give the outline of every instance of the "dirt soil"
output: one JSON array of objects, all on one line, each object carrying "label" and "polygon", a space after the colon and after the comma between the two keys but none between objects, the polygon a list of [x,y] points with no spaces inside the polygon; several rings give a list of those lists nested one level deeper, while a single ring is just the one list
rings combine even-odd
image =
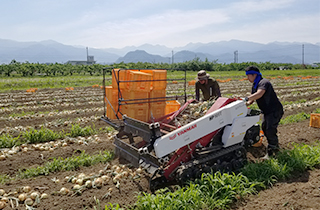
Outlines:
[{"label": "dirt soil", "polygon": [[[269,210],[279,209],[288,210],[314,210],[319,209],[320,203],[320,167],[312,171],[306,171],[305,173],[296,175],[288,181],[276,183],[272,188],[262,191],[257,195],[252,195],[238,203],[233,209],[244,210],[254,210],[258,209]],[[316,142],[319,142],[320,138],[320,128],[314,128],[309,126],[309,120],[288,125],[280,125],[278,130],[279,134],[280,148],[292,148],[292,143],[301,143],[311,145]]]},{"label": "dirt soil", "polygon": [[[6,184],[0,187],[8,191],[13,191],[18,188],[27,185],[41,193],[45,192],[50,195],[48,199],[41,202],[36,209],[58,210],[63,209],[91,209],[98,206],[94,198],[98,198],[102,206],[109,202],[120,204],[122,207],[132,205],[136,202],[135,196],[140,192],[149,192],[148,181],[149,177],[147,173],[136,180],[128,180],[121,185],[120,189],[115,188],[115,185],[111,181],[100,189],[91,189],[84,191],[81,196],[69,194],[68,196],[62,196],[54,193],[63,187],[71,188],[72,184],[62,181],[57,184],[50,179],[56,178],[63,181],[66,176],[71,176],[80,172],[75,171],[54,173],[47,176],[41,176],[36,178],[24,179],[20,179]],[[256,195],[250,196],[237,204],[233,209],[253,209],[293,209],[297,210],[301,209],[318,209],[320,202],[320,169],[306,172],[285,182],[276,183],[272,188],[263,191]],[[113,150],[112,142],[108,141],[103,141],[102,143],[90,145],[73,145],[57,150],[52,153],[45,151],[30,151],[26,153],[19,153],[8,160],[0,162],[1,173],[12,175],[16,173],[18,168],[24,168],[39,165],[47,161],[53,157],[68,157],[72,154],[84,150],[89,154],[94,154],[99,150]],[[302,122],[288,125],[279,126],[279,134],[280,144],[282,148],[290,148],[292,142],[301,143],[312,144],[320,139],[320,129],[309,127],[309,121],[307,120]],[[105,164],[99,164],[91,167],[81,168],[81,172],[88,174],[99,171],[105,167]],[[264,145],[260,148],[254,148],[250,157],[258,158],[264,155]],[[103,197],[111,186],[113,189],[111,195],[104,198]],[[110,165],[119,164],[119,160],[115,159]],[[21,209],[25,209],[24,205],[20,205]],[[101,134],[100,138],[105,138]],[[8,207],[4,209],[12,209]]]},{"label": "dirt soil", "polygon": [[[103,209],[108,203],[117,204],[124,208],[134,204],[136,201],[136,194],[145,192],[150,193],[149,186],[149,174],[144,173],[134,179],[125,179],[117,189],[115,184],[111,180],[98,189],[88,189],[83,191],[82,195],[75,195],[72,190],[68,195],[61,195],[57,193],[62,187],[71,189],[74,184],[65,181],[65,177],[69,176],[77,175],[81,173],[88,174],[97,174],[101,170],[105,168],[107,164],[99,164],[89,167],[82,167],[74,171],[64,171],[48,174],[50,175],[26,179],[16,179],[5,184],[0,184],[0,189],[3,189],[12,196],[17,197],[21,188],[25,186],[30,186],[33,191],[37,191],[41,193],[46,193],[50,196],[33,207],[43,210],[62,210]],[[275,184],[272,188],[262,191],[257,195],[248,196],[231,207],[232,209],[243,210],[252,210],[259,209],[263,210],[272,209],[297,210],[314,209],[320,209],[320,168],[312,171],[306,171],[305,173],[295,175],[292,179]],[[58,157],[67,158],[73,155],[78,155],[83,151],[91,155],[96,154],[100,151],[114,151],[114,146],[106,134],[99,134],[100,143],[89,142],[88,144],[80,144],[72,143],[51,152],[45,151],[30,150],[26,152],[20,152],[8,158],[4,161],[0,161],[0,174],[6,174],[13,178],[21,170],[42,165],[53,158]],[[320,140],[320,128],[313,128],[309,126],[309,119],[298,123],[293,123],[286,125],[280,125],[278,129],[280,147],[286,149],[292,148],[292,143],[302,143],[310,145]],[[54,117],[45,116],[44,119],[20,120],[12,122],[5,120],[0,121],[0,129],[7,127],[20,126],[33,126],[42,124],[47,121],[50,122],[60,117]],[[249,160],[254,161],[265,155],[265,150],[266,140],[260,148],[251,148],[247,155]],[[318,105],[312,105],[284,111],[284,117],[302,112],[310,113],[317,108]],[[100,116],[104,113],[88,112],[90,113],[80,113],[61,117],[66,121],[80,117],[89,117],[95,115]],[[319,96],[315,93],[307,97],[303,96],[288,96],[285,100],[294,101],[305,98],[312,100]],[[81,109],[99,107],[102,105],[91,105],[84,102],[69,109]],[[93,122],[97,130],[108,125],[100,120]],[[15,209],[27,209],[21,202],[18,208],[11,208],[9,202],[4,210]],[[109,165],[118,165],[127,163],[115,158]],[[50,127],[53,131],[67,130],[67,127]],[[39,111],[53,111],[57,108],[36,110]],[[249,88],[244,87],[245,91],[238,95],[244,96]],[[60,183],[54,183],[53,179],[59,179]],[[59,111],[68,109],[60,107]]]}]

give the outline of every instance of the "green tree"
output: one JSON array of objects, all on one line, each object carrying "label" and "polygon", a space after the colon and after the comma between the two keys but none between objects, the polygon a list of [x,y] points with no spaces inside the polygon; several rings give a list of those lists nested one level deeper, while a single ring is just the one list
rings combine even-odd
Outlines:
[{"label": "green tree", "polygon": [[11,76],[11,73],[16,72],[20,71],[19,70],[19,64],[21,63],[17,62],[14,58],[10,63],[4,70],[4,74],[9,77]]}]

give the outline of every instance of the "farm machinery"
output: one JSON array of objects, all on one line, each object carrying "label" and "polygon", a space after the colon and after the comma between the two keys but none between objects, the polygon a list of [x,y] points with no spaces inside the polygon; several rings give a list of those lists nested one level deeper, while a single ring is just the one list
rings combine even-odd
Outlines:
[{"label": "farm machinery", "polygon": [[[183,183],[200,177],[202,173],[221,171],[227,172],[239,170],[245,163],[247,159],[246,154],[246,149],[252,146],[260,140],[260,127],[257,123],[260,117],[260,111],[247,108],[245,102],[240,99],[220,97],[212,102],[204,102],[207,106],[204,116],[198,116],[194,115],[194,109],[201,103],[193,99],[186,100],[184,104],[177,110],[163,116],[145,122],[128,116],[124,114],[121,119],[112,120],[105,116],[101,119],[119,130],[118,134],[114,138],[115,151],[116,155],[128,161],[135,167],[143,167],[151,174],[150,185],[150,189],[154,190],[169,183]],[[184,93],[183,98],[187,98]]]}]

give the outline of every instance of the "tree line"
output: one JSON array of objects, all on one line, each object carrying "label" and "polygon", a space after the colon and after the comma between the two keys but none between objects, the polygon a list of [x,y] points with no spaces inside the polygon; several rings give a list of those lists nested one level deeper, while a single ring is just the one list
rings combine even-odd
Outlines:
[{"label": "tree line", "polygon": [[84,75],[102,75],[104,67],[110,74],[112,68],[137,69],[170,69],[181,70],[198,71],[202,69],[209,71],[242,71],[248,66],[253,65],[257,66],[260,70],[289,69],[320,69],[320,65],[316,66],[286,63],[273,63],[269,62],[259,63],[254,62],[232,63],[228,64],[222,63],[218,63],[217,60],[213,61],[207,61],[209,60],[202,61],[198,58],[193,59],[193,60],[180,63],[175,63],[171,64],[167,63],[149,63],[145,62],[129,63],[100,64],[86,65],[78,65],[55,63],[46,64],[23,62],[25,63],[17,62],[16,60],[12,60],[9,64],[4,64],[0,65],[0,76],[5,77],[20,76],[25,77],[40,76],[61,76]]}]

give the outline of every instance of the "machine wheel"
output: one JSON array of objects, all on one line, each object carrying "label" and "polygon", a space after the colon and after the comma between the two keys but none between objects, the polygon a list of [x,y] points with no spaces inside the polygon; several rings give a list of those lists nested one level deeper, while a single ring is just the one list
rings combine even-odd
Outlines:
[{"label": "machine wheel", "polygon": [[156,190],[163,188],[164,187],[166,187],[167,183],[168,183],[165,177],[161,176],[162,177],[153,178],[153,179],[151,178],[149,182],[149,188],[153,194]]},{"label": "machine wheel", "polygon": [[186,168],[182,167],[177,170],[177,179],[179,183],[183,184],[189,181],[194,179],[195,177],[195,171],[193,167]]},{"label": "machine wheel", "polygon": [[222,161],[220,172],[224,173],[222,172],[224,172],[228,173],[232,171],[232,164],[233,163],[224,161],[223,163]]},{"label": "machine wheel", "polygon": [[195,170],[195,178],[201,178],[201,174],[203,173],[202,169],[198,168]]},{"label": "machine wheel", "polygon": [[255,125],[253,126],[247,130],[247,131],[244,138],[244,145],[246,148],[250,147],[254,144],[258,142],[260,138],[260,127],[259,125]]},{"label": "machine wheel", "polygon": [[243,159],[242,158],[232,161],[232,166],[234,171],[237,171],[244,166],[243,161]]},{"label": "machine wheel", "polygon": [[245,148],[243,148],[236,150],[235,153],[236,158],[241,158],[246,156],[246,152]]},{"label": "machine wheel", "polygon": [[167,180],[165,176],[161,175],[162,173],[162,171],[158,169],[159,170],[156,170],[152,176],[149,181],[149,188],[153,194],[156,190],[158,190],[159,189],[167,186],[169,181]]},{"label": "machine wheel", "polygon": [[210,166],[206,166],[204,167],[202,172],[205,173],[211,173],[212,172],[212,168]]}]

